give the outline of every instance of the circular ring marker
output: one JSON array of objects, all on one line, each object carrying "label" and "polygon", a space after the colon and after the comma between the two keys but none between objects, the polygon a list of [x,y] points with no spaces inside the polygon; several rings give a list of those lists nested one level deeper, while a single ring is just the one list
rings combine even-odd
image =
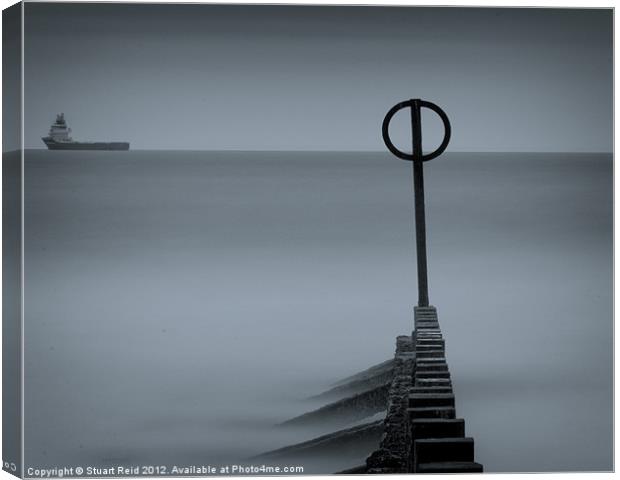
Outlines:
[{"label": "circular ring marker", "polygon": [[403,152],[396,147],[391,140],[389,134],[389,125],[394,115],[399,111],[405,108],[409,107],[413,110],[417,108],[424,107],[434,111],[442,120],[444,127],[444,137],[442,142],[438,148],[431,153],[420,156],[422,161],[432,160],[441,154],[446,148],[450,140],[451,134],[451,128],[449,120],[445,112],[440,107],[433,103],[422,100],[415,100],[411,99],[397,104],[388,111],[383,121],[382,128],[382,134],[384,142],[388,149],[396,156],[404,160],[412,161],[416,160],[415,152],[411,153]]}]

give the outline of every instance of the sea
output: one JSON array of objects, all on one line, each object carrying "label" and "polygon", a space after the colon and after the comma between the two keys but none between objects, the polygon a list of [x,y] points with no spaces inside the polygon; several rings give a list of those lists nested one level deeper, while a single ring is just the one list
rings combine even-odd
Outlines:
[{"label": "sea", "polygon": [[[254,455],[332,432],[336,426],[285,428],[277,424],[325,404],[311,398],[339,380],[393,357],[396,336],[411,334],[417,296],[411,163],[380,152],[262,152],[144,151],[110,152],[25,150],[24,212],[25,467],[202,466],[261,465]],[[467,435],[475,438],[475,458],[490,472],[608,471],[613,468],[613,169],[612,154],[506,153],[448,153],[424,165],[430,302],[437,307],[456,397],[457,416],[465,419]],[[369,451],[361,449],[340,457],[315,458],[301,464],[304,474],[331,473],[364,463]]]}]

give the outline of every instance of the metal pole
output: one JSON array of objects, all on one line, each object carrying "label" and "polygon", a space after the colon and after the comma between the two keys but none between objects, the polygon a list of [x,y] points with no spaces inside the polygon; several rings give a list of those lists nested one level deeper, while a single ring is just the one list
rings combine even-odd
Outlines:
[{"label": "metal pole", "polygon": [[[449,142],[451,135],[451,128],[449,120],[444,111],[433,103],[419,99],[411,99],[397,104],[390,109],[383,120],[382,129],[382,137],[389,151],[399,158],[413,162],[414,203],[415,207],[416,241],[418,285],[418,307],[424,307],[429,306],[427,273],[426,238],[423,169],[423,162],[431,160],[443,153]],[[439,147],[434,151],[425,155],[422,153],[421,108],[427,108],[435,112],[443,122],[444,128],[444,137]],[[403,152],[394,145],[389,135],[389,125],[394,115],[403,108],[411,108],[412,140],[412,153]]]},{"label": "metal pole", "polygon": [[419,99],[412,102],[411,111],[412,138],[413,166],[414,199],[415,207],[416,241],[417,264],[418,282],[418,306],[423,307],[429,305],[428,290],[427,267],[426,238],[423,169],[421,120]]}]

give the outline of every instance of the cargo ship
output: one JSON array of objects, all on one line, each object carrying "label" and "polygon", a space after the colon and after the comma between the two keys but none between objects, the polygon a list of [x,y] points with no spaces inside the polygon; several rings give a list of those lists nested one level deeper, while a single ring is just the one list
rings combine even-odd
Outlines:
[{"label": "cargo ship", "polygon": [[64,117],[64,112],[57,115],[55,123],[51,125],[48,136],[42,138],[43,141],[50,150],[129,150],[129,142],[82,142],[74,141],[69,135],[72,131],[68,127]]}]

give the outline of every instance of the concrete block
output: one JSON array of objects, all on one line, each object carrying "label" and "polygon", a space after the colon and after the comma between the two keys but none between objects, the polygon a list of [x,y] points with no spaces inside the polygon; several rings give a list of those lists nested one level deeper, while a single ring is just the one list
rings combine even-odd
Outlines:
[{"label": "concrete block", "polygon": [[417,345],[432,344],[438,344],[443,345],[445,344],[445,340],[440,336],[435,335],[429,336],[425,336],[423,335],[418,337],[417,336],[415,344]]},{"label": "concrete block", "polygon": [[416,368],[415,375],[415,379],[451,379],[450,371],[418,371]]},{"label": "concrete block", "polygon": [[411,426],[412,436],[414,439],[433,438],[453,438],[464,437],[465,433],[465,424],[464,419],[447,419],[425,418],[411,419]]},{"label": "concrete block", "polygon": [[439,324],[437,320],[425,319],[423,320],[416,320],[415,323],[415,327],[418,328],[430,327],[433,328],[439,328]]},{"label": "concrete block", "polygon": [[435,407],[440,406],[455,407],[455,399],[454,394],[444,394],[432,393],[430,394],[420,393],[409,394],[409,407],[413,408],[420,407]]},{"label": "concrete block", "polygon": [[446,358],[444,357],[424,357],[422,354],[420,357],[416,357],[416,364],[419,363],[425,364],[436,363],[446,363]]},{"label": "concrete block", "polygon": [[439,407],[422,407],[408,408],[409,418],[413,419],[422,418],[444,418],[451,419],[455,418],[455,407],[437,406]]},{"label": "concrete block", "polygon": [[419,328],[413,331],[416,338],[421,335],[426,334],[433,334],[437,335],[437,334],[441,335],[441,330],[437,327],[432,328],[428,328],[424,327],[426,328]]},{"label": "concrete block", "polygon": [[410,387],[410,394],[421,393],[453,393],[452,387],[448,386],[428,386],[422,387],[418,386]]},{"label": "concrete block", "polygon": [[416,323],[415,326],[415,331],[430,330],[435,330],[440,333],[440,326],[436,323],[425,322],[423,323]]},{"label": "concrete block", "polygon": [[420,362],[415,364],[415,372],[419,372],[440,371],[448,371],[448,365],[445,363],[424,363]]},{"label": "concrete block", "polygon": [[443,349],[435,349],[431,350],[423,349],[419,351],[417,349],[416,352],[416,359],[418,360],[424,358],[445,358],[445,353]]},{"label": "concrete block", "polygon": [[420,344],[421,342],[426,344],[430,343],[435,342],[443,343],[445,346],[445,340],[444,340],[442,335],[440,334],[434,334],[430,335],[420,335],[416,336],[416,340],[415,344]]},{"label": "concrete block", "polygon": [[441,386],[445,387],[447,386],[452,387],[451,380],[449,379],[436,379],[416,378],[414,386],[424,387],[425,386]]},{"label": "concrete block", "polygon": [[428,463],[451,462],[473,462],[474,458],[474,442],[472,438],[468,437],[462,438],[438,438],[414,439],[414,458],[416,464]]},{"label": "concrete block", "polygon": [[415,336],[416,341],[418,341],[421,339],[443,338],[443,336],[441,332],[440,331],[434,332],[433,331],[429,332],[418,331]]},{"label": "concrete block", "polygon": [[414,351],[417,353],[425,351],[432,351],[434,350],[445,351],[445,345],[442,343],[438,343],[436,339],[435,341],[431,341],[430,343],[425,342],[423,343],[417,343]]}]

